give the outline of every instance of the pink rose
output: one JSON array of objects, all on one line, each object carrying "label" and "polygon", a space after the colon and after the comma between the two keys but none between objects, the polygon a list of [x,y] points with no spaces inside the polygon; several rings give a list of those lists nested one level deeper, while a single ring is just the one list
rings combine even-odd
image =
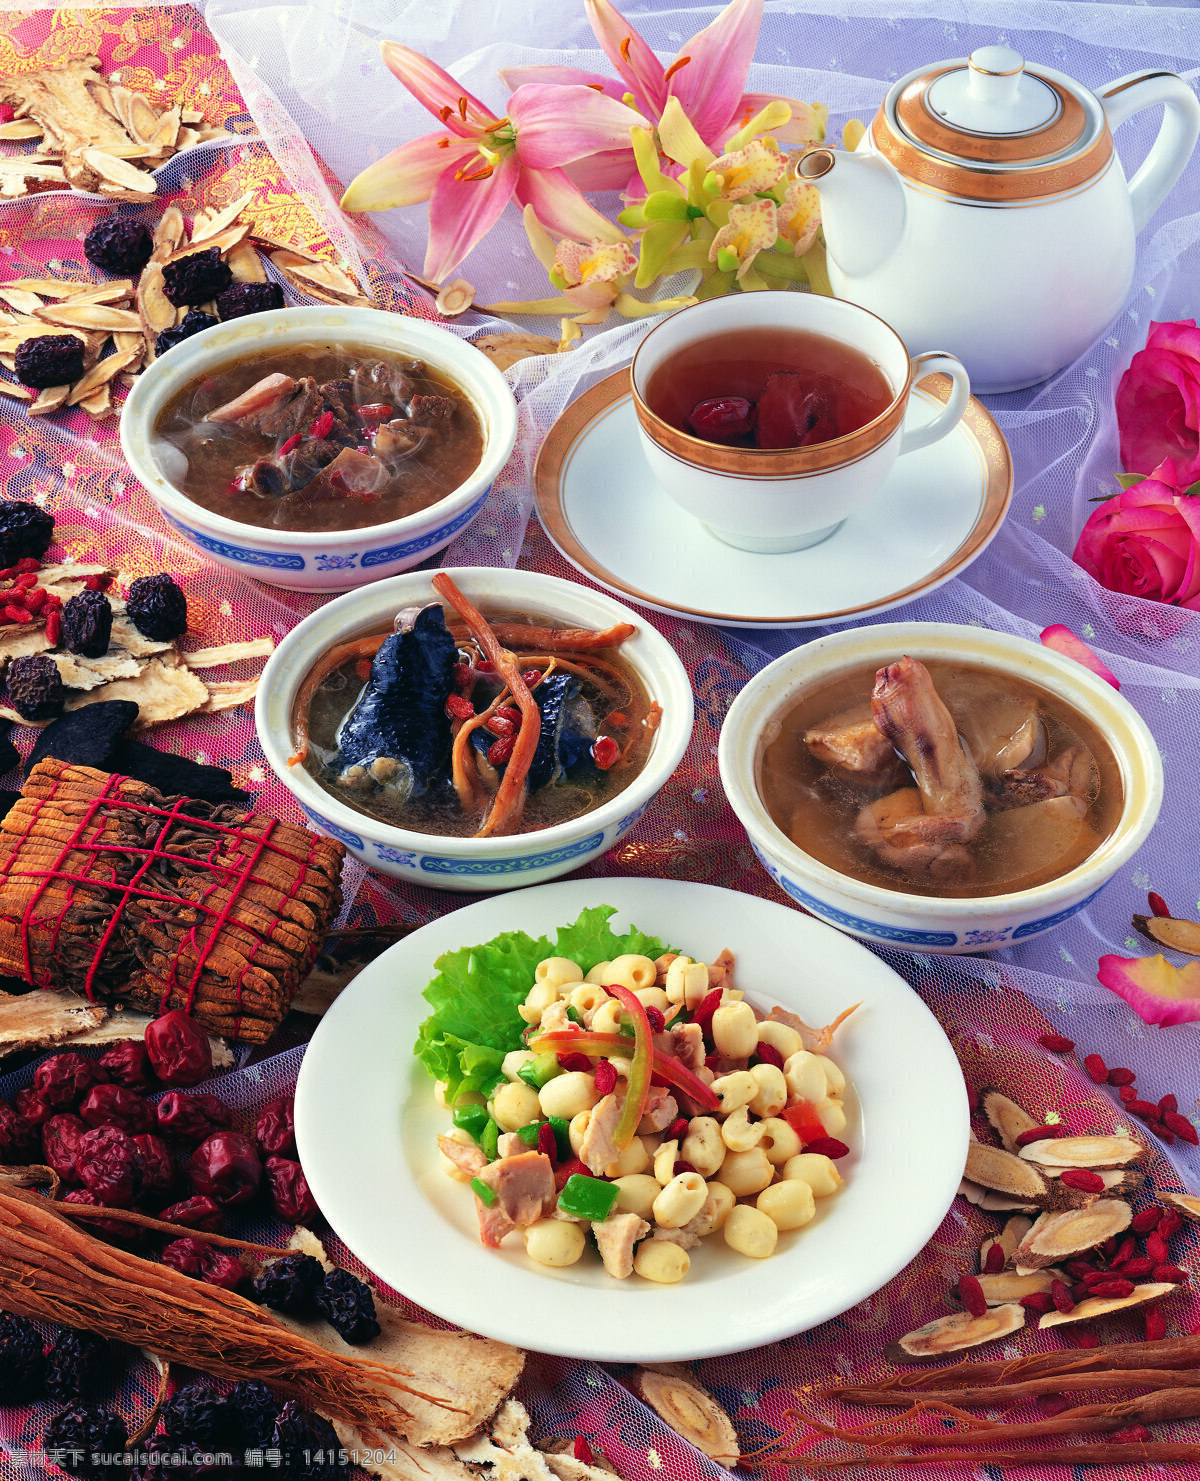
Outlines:
[{"label": "pink rose", "polygon": [[1147,477],[1100,505],[1087,521],[1081,533],[1074,554],[1074,561],[1109,590],[1200,611],[1200,498],[1179,494],[1177,474],[1169,458]]},{"label": "pink rose", "polygon": [[1122,464],[1127,471],[1148,474],[1167,457],[1174,460],[1182,487],[1200,478],[1200,332],[1193,319],[1168,323],[1152,323],[1144,350],[1136,353],[1118,385],[1115,402]]}]

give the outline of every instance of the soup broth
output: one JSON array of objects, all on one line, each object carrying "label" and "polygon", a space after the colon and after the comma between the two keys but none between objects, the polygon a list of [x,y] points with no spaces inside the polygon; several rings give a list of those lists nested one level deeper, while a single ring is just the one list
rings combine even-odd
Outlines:
[{"label": "soup broth", "polygon": [[767,448],[797,447],[823,442],[854,432],[885,412],[895,395],[881,368],[857,349],[818,333],[784,328],[765,328],[721,333],[683,347],[648,376],[645,403],[660,419],[678,430],[722,445]]},{"label": "soup broth", "polygon": [[[476,836],[496,794],[507,759],[515,710],[501,707],[490,725],[477,728],[464,752],[469,789],[449,757],[455,736],[469,712],[482,715],[505,688],[450,608],[423,608],[410,631],[421,635],[419,656],[397,655],[390,682],[403,712],[393,724],[386,691],[381,704],[383,741],[363,747],[349,739],[354,724],[361,721],[368,690],[385,668],[382,650],[367,658],[391,633],[353,641],[344,660],[331,666],[296,706],[307,718],[305,767],[325,792],[357,811],[391,825],[422,833],[460,837]],[[520,643],[509,634],[525,627],[532,639],[545,621],[516,614],[488,615],[489,623],[520,662],[529,685],[541,712],[541,735],[520,820],[512,832],[536,832],[590,812],[618,794],[640,773],[652,749],[660,711],[618,649],[548,652],[535,641]],[[450,630],[449,649],[443,651],[442,619]],[[413,622],[411,613],[396,620]]]},{"label": "soup broth", "polygon": [[204,508],[247,525],[316,532],[378,525],[421,511],[457,489],[479,464],[484,444],[480,420],[463,392],[421,361],[348,345],[312,344],[267,350],[232,360],[194,380],[167,403],[157,421],[155,455],[161,469],[179,491]]},{"label": "soup broth", "polygon": [[[759,792],[774,822],[800,849],[842,873],[880,888],[938,897],[983,897],[1032,888],[1064,875],[1085,860],[1115,830],[1123,808],[1123,793],[1118,763],[1100,732],[1073,708],[1044,689],[1012,677],[965,665],[931,662],[924,667],[949,715],[947,765],[978,776],[983,812],[967,823],[941,795],[921,793],[913,767],[873,722],[871,699],[877,670],[861,667],[799,698],[770,723],[757,766]],[[937,755],[937,736],[918,736],[913,756]]]}]

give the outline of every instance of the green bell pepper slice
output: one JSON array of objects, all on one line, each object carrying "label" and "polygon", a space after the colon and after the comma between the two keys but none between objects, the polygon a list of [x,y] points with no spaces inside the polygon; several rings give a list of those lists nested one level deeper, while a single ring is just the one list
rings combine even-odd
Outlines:
[{"label": "green bell pepper slice", "polygon": [[535,1058],[522,1064],[517,1071],[519,1078],[532,1088],[539,1091],[548,1081],[563,1073],[556,1054],[549,1052],[536,1054]]},{"label": "green bell pepper slice", "polygon": [[498,1140],[500,1129],[497,1122],[489,1116],[478,1138],[478,1144],[489,1162],[496,1160],[498,1153]]},{"label": "green bell pepper slice", "polygon": [[558,1207],[565,1213],[591,1221],[602,1221],[608,1218],[617,1200],[620,1191],[615,1184],[580,1174],[574,1174],[566,1181],[558,1201]]},{"label": "green bell pepper slice", "polygon": [[455,1127],[466,1130],[478,1144],[478,1142],[490,1118],[485,1106],[477,1105],[466,1105],[455,1108],[452,1114],[452,1120]]}]

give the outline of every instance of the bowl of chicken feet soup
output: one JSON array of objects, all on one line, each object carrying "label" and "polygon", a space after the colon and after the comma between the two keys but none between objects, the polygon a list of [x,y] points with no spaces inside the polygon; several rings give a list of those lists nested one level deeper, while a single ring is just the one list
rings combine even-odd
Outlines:
[{"label": "bowl of chicken feet soup", "polygon": [[601,594],[555,577],[506,569],[458,568],[439,572],[413,572],[352,592],[318,610],[293,630],[273,654],[258,688],[256,723],[267,760],[318,830],[336,838],[369,867],[441,890],[488,891],[544,882],[597,858],[629,832],[678,765],[692,733],[693,695],[684,665],[664,638],[635,613]]},{"label": "bowl of chicken feet soup", "polygon": [[1016,943],[1052,929],[1083,909],[1146,839],[1162,801],[1162,766],[1153,736],[1130,702],[1081,664],[1024,638],[951,624],[894,623],[843,631],[796,649],[757,674],[731,707],[720,735],[719,764],[725,791],[765,868],[785,891],[813,914],[867,941],[926,952],[978,952]]},{"label": "bowl of chicken feet soup", "polygon": [[437,325],[383,311],[332,306],[286,309],[244,317],[194,335],[164,354],[139,378],[124,407],[120,431],[125,457],[169,524],[219,562],[253,578],[297,590],[338,591],[404,571],[443,548],[475,518],[516,440],[515,400],[500,372],[470,344]]}]

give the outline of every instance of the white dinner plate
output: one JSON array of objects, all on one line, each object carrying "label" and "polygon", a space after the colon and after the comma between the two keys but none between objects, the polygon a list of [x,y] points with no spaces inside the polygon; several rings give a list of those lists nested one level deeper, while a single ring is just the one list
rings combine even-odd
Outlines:
[{"label": "white dinner plate", "polygon": [[[714,886],[643,878],[587,879],[543,885],[479,901],[435,920],[391,947],[346,987],[319,1025],[302,1062],[295,1100],[296,1135],[304,1171],[322,1211],[345,1244],[382,1280],[438,1316],[486,1336],[556,1355],[601,1361],[679,1361],[756,1347],[826,1322],[874,1293],[919,1253],[950,1208],[965,1164],[969,1116],[963,1078],[952,1048],[934,1017],[901,978],[854,940],[786,906]],[[846,1183],[807,1227],[781,1236],[776,1255],[762,1262],[734,1253],[717,1233],[692,1251],[691,1271],[679,1285],[611,1279],[590,1251],[574,1266],[554,1271],[530,1263],[516,1234],[495,1250],[480,1244],[472,1194],[442,1172],[435,1137],[451,1123],[433,1099],[433,1081],[411,1051],[428,1006],[421,995],[441,954],[515,929],[550,938],[587,906],[616,906],[615,929],[634,925],[698,959],[710,960],[725,946],[736,956],[734,982],[765,1009],[778,1003],[819,1027],[856,1001],[863,1005],[837,1033],[834,1054],[846,1071],[849,1156],[839,1164]]]},{"label": "white dinner plate", "polygon": [[[574,401],[554,423],[539,453],[534,476],[538,515],[552,542],[572,565],[615,595],[660,612],[728,626],[792,628],[827,624],[890,610],[933,591],[975,561],[998,532],[1010,502],[1013,474],[1007,441],[986,408],[972,397],[960,424],[939,442],[901,457],[878,494],[821,544],[794,553],[752,553],[725,544],[677,505],[656,482],[643,453],[626,369],[613,373]],[[950,377],[937,373],[913,388],[905,425],[923,426],[950,395]]]}]

